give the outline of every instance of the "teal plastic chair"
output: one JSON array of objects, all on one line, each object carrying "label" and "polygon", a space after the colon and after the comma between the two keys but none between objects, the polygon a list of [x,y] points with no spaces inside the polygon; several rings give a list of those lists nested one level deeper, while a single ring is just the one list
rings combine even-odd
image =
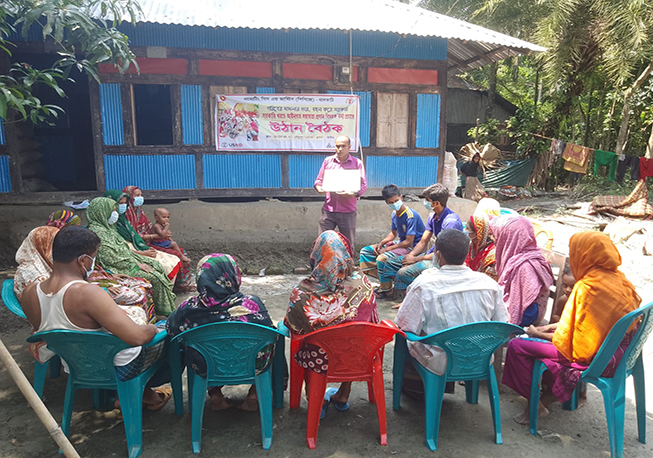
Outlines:
[{"label": "teal plastic chair", "polygon": [[[466,397],[468,403],[474,404],[478,402],[479,380],[486,380],[492,413],[496,444],[502,444],[499,396],[498,386],[491,360],[493,353],[517,334],[523,334],[523,329],[511,324],[500,322],[478,322],[455,327],[423,337],[407,332],[405,338],[397,334],[394,352],[393,383],[393,410],[399,410],[405,360],[409,359],[419,374],[424,384],[425,400],[425,425],[426,445],[432,452],[437,449],[441,410],[446,382],[457,381],[465,381]],[[431,372],[410,356],[407,346],[407,340],[436,346],[444,349],[447,356],[447,368],[445,374],[440,376]]]},{"label": "teal plastic chair", "polygon": [[[129,458],[137,458],[142,452],[142,433],[143,391],[148,381],[168,358],[161,358],[141,374],[128,381],[121,381],[117,376],[113,363],[114,356],[120,351],[130,347],[112,334],[97,332],[83,332],[58,330],[37,333],[27,338],[28,342],[46,341],[48,347],[66,362],[69,369],[69,373],[64,402],[62,430],[69,437],[70,426],[76,391],[80,389],[94,389],[94,405],[98,403],[100,390],[117,390],[123,414]],[[167,340],[167,333],[160,331],[146,347],[150,347]]]},{"label": "teal plastic chair", "polygon": [[[604,399],[611,454],[612,458],[623,458],[625,412],[625,389],[626,379],[632,375],[634,380],[638,430],[638,440],[642,443],[646,443],[646,421],[645,382],[642,349],[653,327],[653,302],[622,317],[613,327],[588,368],[583,373],[579,381],[593,384],[600,389]],[[538,412],[542,374],[548,369],[541,361],[536,360],[533,371],[530,401],[530,433],[537,436]],[[612,377],[603,377],[602,374],[632,324],[641,319],[632,341],[626,350]],[[577,407],[578,397],[578,387],[569,402],[562,406],[568,410],[573,410]]]},{"label": "teal plastic chair", "polygon": [[187,369],[189,396],[189,407],[191,414],[191,432],[193,453],[198,454],[201,449],[202,420],[208,386],[255,384],[258,399],[262,434],[262,445],[265,450],[270,449],[272,442],[272,431],[273,427],[272,410],[273,399],[272,390],[272,367],[279,358],[275,355],[273,362],[262,372],[256,375],[255,364],[257,354],[266,346],[277,343],[280,333],[275,329],[256,324],[237,322],[222,322],[203,325],[186,331],[176,336],[171,340],[170,355],[170,362],[176,414],[183,415],[182,386],[182,370],[180,350],[184,348],[192,348],[200,353],[207,363],[207,375],[203,378],[190,368]]},{"label": "teal plastic chair", "polygon": [[[50,378],[57,378],[60,374],[60,358],[56,356],[42,364],[38,361],[35,361],[34,372],[34,378],[33,387],[38,395],[42,400],[44,387],[48,366],[50,367]],[[14,279],[8,279],[3,282],[1,296],[3,302],[10,311],[23,319],[27,319],[23,311],[20,303],[14,292]]]}]

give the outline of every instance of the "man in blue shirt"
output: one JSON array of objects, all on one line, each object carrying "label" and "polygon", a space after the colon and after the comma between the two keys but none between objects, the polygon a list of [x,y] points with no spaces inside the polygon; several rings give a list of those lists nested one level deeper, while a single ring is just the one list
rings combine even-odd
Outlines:
[{"label": "man in blue shirt", "polygon": [[[392,212],[391,232],[377,244],[364,247],[360,253],[360,265],[363,272],[380,280],[380,287],[375,290],[377,297],[384,298],[392,295],[394,278],[398,269],[389,267],[389,262],[393,259],[396,266],[401,266],[401,261],[405,255],[411,252],[414,246],[420,242],[425,229],[424,224],[419,214],[405,205],[400,190],[394,183],[383,187],[382,195],[386,203]],[[396,238],[400,239],[397,243]]]},{"label": "man in blue shirt", "polygon": [[426,228],[420,241],[401,261],[401,265],[391,265],[397,269],[394,286],[395,296],[403,295],[409,284],[424,270],[431,267],[439,267],[433,261],[434,246],[427,253],[426,250],[432,235],[436,237],[442,230],[449,229],[463,230],[462,222],[459,216],[446,206],[449,198],[449,191],[444,185],[437,183],[426,188],[421,195],[425,198],[424,204],[427,209],[432,211],[426,223]]}]

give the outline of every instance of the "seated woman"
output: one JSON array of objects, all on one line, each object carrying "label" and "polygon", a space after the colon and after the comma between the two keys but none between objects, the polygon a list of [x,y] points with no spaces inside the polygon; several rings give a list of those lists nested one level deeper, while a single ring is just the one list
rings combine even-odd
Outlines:
[{"label": "seated woman", "polygon": [[144,278],[152,284],[152,291],[155,305],[156,315],[168,316],[175,308],[175,295],[172,291],[173,285],[163,271],[160,264],[153,259],[138,254],[131,251],[126,243],[118,233],[115,227],[118,217],[117,206],[116,202],[108,198],[100,197],[92,200],[87,209],[86,214],[89,225],[89,229],[97,234],[101,241],[97,261],[105,268],[113,273]]},{"label": "seated woman", "polygon": [[153,258],[160,263],[164,271],[170,280],[174,282],[182,266],[178,257],[155,249],[148,246],[128,221],[125,216],[128,206],[129,196],[118,190],[107,190],[104,196],[112,199],[118,203],[118,209],[119,217],[115,226],[118,233],[128,244],[131,250],[139,254]]},{"label": "seated woman", "polygon": [[[126,219],[148,245],[156,250],[175,256],[181,261],[176,251],[170,248],[166,248],[152,245],[152,241],[159,237],[155,234],[150,234],[151,223],[143,211],[142,207],[144,200],[141,189],[134,186],[128,186],[123,189],[123,193],[129,196],[128,207],[125,214]],[[196,288],[192,281],[192,277],[189,263],[182,262],[177,277],[175,284],[175,289],[180,292],[196,291]],[[186,251],[180,247],[180,251],[184,256],[188,257]]]},{"label": "seated woman", "polygon": [[527,218],[520,216],[507,215],[494,218],[490,221],[490,229],[494,237],[496,248],[496,268],[499,284],[504,290],[504,300],[508,307],[510,318],[510,323],[524,327],[533,324],[539,323],[545,315],[550,287],[554,281],[550,265],[544,258],[537,244],[532,223]]},{"label": "seated woman", "polygon": [[[290,297],[290,304],[283,323],[295,334],[306,334],[325,327],[353,321],[379,323],[379,317],[373,288],[366,277],[355,267],[351,247],[346,237],[334,231],[326,231],[319,235],[313,244],[310,254],[310,264],[313,270],[310,276],[299,283],[293,290]],[[298,364],[305,368],[324,374],[328,369],[327,354],[320,347],[305,345],[294,357]],[[351,382],[341,383],[340,389],[332,388],[327,390],[322,415],[326,415],[326,408],[331,401],[339,411],[349,409],[348,400],[351,389]]]},{"label": "seated woman", "polygon": [[[598,232],[579,232],[570,238],[570,262],[573,275],[577,280],[558,323],[538,328],[531,326],[526,333],[537,340],[514,338],[508,346],[502,382],[527,399],[530,397],[532,370],[536,359],[542,360],[549,371],[545,373],[547,384],[553,392],[543,394],[539,410],[540,417],[548,414],[547,406],[556,398],[563,403],[570,399],[583,370],[587,368],[615,323],[628,313],[638,308],[641,302],[633,284],[617,269],[621,262],[621,257],[617,249],[607,236]],[[631,328],[604,372],[604,376],[611,376],[618,364],[634,333]],[[514,420],[522,424],[529,424],[529,408]]]},{"label": "seated woman", "polygon": [[[198,296],[191,298],[184,302],[169,317],[166,325],[169,335],[175,336],[189,329],[211,323],[230,321],[241,321],[273,327],[272,321],[262,301],[256,296],[243,294],[240,290],[241,280],[240,269],[232,256],[224,254],[211,254],[206,256],[197,264],[197,280]],[[230,404],[223,395],[220,387],[214,387],[209,390],[212,410],[223,410],[229,408]],[[186,358],[189,365],[201,375],[206,375],[206,362],[197,351],[189,351]],[[246,399],[238,408],[247,411],[257,411],[258,403],[255,386],[251,386]],[[256,369],[263,371],[271,361],[272,347],[258,356]]]},{"label": "seated woman", "polygon": [[68,210],[59,210],[52,213],[48,218],[46,225],[60,229],[66,226],[70,226],[74,225],[77,226],[81,225],[81,220],[79,216]]},{"label": "seated woman", "polygon": [[471,270],[483,273],[491,277],[492,279],[497,280],[495,252],[495,244],[491,237],[489,225],[489,217],[484,213],[479,213],[471,216],[466,228],[471,241],[469,251],[465,263]]}]

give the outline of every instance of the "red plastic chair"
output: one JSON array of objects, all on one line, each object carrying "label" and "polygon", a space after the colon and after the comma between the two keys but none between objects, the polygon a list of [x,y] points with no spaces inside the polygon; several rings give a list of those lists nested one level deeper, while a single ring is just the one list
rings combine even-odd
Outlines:
[{"label": "red plastic chair", "polygon": [[[328,372],[324,376],[311,370],[305,371],[309,388],[307,422],[307,444],[310,449],[316,449],[319,419],[327,383],[342,382],[364,381],[368,383],[369,401],[377,405],[381,445],[387,445],[386,409],[382,365],[383,365],[383,350],[385,345],[393,340],[395,333],[406,335],[390,321],[384,321],[380,324],[361,322],[352,322],[325,328],[291,340],[291,352],[299,348],[301,340],[320,347],[328,354]],[[291,409],[296,396],[297,406],[301,390],[301,382],[296,369],[294,380],[291,361]],[[290,353],[293,360],[294,353]]]}]

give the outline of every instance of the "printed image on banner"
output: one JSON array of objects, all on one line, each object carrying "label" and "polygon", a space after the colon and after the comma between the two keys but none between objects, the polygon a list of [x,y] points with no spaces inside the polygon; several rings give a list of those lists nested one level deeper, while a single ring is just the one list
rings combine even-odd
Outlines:
[{"label": "printed image on banner", "polygon": [[310,151],[333,152],[335,147],[335,138],[346,134],[351,140],[351,151],[357,151],[359,142],[359,99],[357,95],[327,94],[303,94],[299,95],[283,94],[251,94],[237,95],[217,94],[216,99],[216,120],[215,124],[216,146],[217,151]]}]

